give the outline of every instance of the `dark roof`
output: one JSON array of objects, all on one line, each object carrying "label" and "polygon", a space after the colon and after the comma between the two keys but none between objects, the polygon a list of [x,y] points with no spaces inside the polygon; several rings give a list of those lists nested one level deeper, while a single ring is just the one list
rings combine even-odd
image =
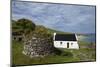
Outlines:
[{"label": "dark roof", "polygon": [[77,41],[76,38],[75,34],[56,34],[55,36],[55,40],[58,41]]}]

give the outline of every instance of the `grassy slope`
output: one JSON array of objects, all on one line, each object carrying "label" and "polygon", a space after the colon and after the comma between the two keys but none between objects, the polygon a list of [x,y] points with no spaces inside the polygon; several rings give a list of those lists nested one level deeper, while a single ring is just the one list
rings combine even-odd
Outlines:
[{"label": "grassy slope", "polygon": [[55,32],[55,33],[62,34],[72,34],[68,32],[57,31],[52,29],[47,28],[48,32],[52,34]]},{"label": "grassy slope", "polygon": [[53,34],[55,32],[59,34],[72,34],[69,32],[65,32],[52,29],[48,28],[45,27],[41,25],[37,25],[38,28],[44,28],[49,32],[47,33]]},{"label": "grassy slope", "polygon": [[[22,54],[23,47],[23,43],[21,42],[12,41],[12,48],[13,60],[12,58],[13,64],[20,65],[36,64],[40,64],[51,63],[57,63],[70,62],[85,61],[95,61],[95,49],[81,48],[78,50],[73,50],[63,49],[59,49],[63,52],[61,53],[63,54],[54,56],[49,56],[42,58],[29,58],[29,57]],[[67,34],[72,34],[70,33],[62,32],[54,30],[47,28],[46,28],[48,32],[48,33],[53,34],[54,32],[58,33]],[[79,42],[80,47],[85,47],[83,46],[89,45],[89,43],[83,42]]]},{"label": "grassy slope", "polygon": [[[38,64],[53,63],[58,63],[71,62],[86,61],[95,61],[95,49],[87,49],[73,50],[64,49],[60,49],[63,53],[62,54],[58,56],[59,55],[53,56],[49,56],[42,58],[37,57],[39,58],[29,58],[29,57],[22,54],[23,46],[24,45],[20,42],[13,41],[13,44],[12,42],[13,45],[12,46],[13,50],[12,48],[13,53],[12,51],[13,55],[13,64],[18,65],[23,65],[34,64]],[[82,43],[83,42],[79,43],[82,44]]]},{"label": "grassy slope", "polygon": [[[19,65],[32,64],[38,64],[51,63],[55,63],[68,62],[76,61],[77,60],[72,57],[66,56],[48,56],[44,58],[29,58],[29,57],[22,54],[23,46],[23,45],[20,41],[19,43],[15,41],[13,41],[12,49],[13,47],[12,52],[13,50],[12,54],[13,52],[13,64]],[[72,58],[74,59],[71,59]]]}]

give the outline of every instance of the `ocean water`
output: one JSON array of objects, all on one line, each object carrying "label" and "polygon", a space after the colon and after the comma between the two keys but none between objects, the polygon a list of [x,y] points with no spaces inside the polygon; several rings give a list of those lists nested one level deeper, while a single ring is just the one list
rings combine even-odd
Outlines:
[{"label": "ocean water", "polygon": [[78,36],[78,40],[80,41],[91,42],[96,42],[96,38],[95,34],[89,34],[87,35],[82,35]]}]

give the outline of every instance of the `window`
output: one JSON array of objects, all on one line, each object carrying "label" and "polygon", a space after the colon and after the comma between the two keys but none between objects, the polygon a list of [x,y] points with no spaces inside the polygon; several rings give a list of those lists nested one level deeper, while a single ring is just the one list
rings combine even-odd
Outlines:
[{"label": "window", "polygon": [[70,44],[73,45],[73,43]]},{"label": "window", "polygon": [[62,42],[59,43],[62,44]]},{"label": "window", "polygon": [[14,40],[16,40],[16,37],[14,37]]}]

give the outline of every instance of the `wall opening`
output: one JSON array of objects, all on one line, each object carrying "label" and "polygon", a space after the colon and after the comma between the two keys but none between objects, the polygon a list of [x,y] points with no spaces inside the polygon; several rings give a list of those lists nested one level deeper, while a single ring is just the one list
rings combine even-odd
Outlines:
[{"label": "wall opening", "polygon": [[67,44],[67,48],[69,48],[69,41]]},{"label": "wall opening", "polygon": [[73,43],[70,44],[73,45]]},{"label": "wall opening", "polygon": [[59,43],[62,44],[62,42]]}]

